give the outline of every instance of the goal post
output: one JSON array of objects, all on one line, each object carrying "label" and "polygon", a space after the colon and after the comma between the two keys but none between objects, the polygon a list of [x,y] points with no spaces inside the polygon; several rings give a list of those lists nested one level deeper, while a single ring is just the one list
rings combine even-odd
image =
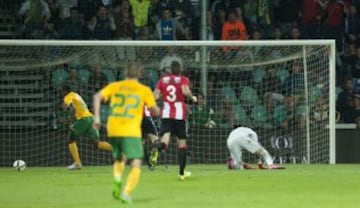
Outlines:
[{"label": "goal post", "polygon": [[[59,120],[61,116],[68,116],[56,109],[61,99],[59,88],[75,76],[73,84],[89,105],[95,88],[88,82],[95,67],[100,67],[108,82],[124,79],[124,69],[129,62],[135,60],[144,66],[144,82],[152,87],[167,69],[166,65],[171,59],[181,60],[185,75],[189,76],[193,92],[197,95],[203,94],[206,108],[189,103],[189,160],[194,164],[211,163],[224,163],[227,159],[226,138],[233,127],[242,125],[254,128],[259,133],[259,140],[274,157],[275,162],[312,163],[336,163],[335,134],[335,41],[331,40],[231,41],[71,41],[49,40],[0,40],[0,103],[1,107],[0,134],[0,166],[7,166],[17,159],[23,159],[31,166],[66,165],[70,161],[66,143],[68,131]],[[92,165],[110,164],[112,155],[93,149],[86,139],[81,139],[79,149],[85,164]],[[176,151],[173,144],[165,156],[161,159],[161,163],[176,163]],[[244,161],[256,162],[257,158],[245,152]],[[103,114],[107,112],[104,105]],[[105,137],[104,130],[101,138]],[[106,116],[102,120],[105,124]]]}]

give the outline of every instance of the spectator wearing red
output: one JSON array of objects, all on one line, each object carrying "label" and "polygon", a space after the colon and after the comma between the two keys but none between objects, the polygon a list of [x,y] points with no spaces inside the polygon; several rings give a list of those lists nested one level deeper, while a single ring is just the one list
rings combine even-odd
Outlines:
[{"label": "spectator wearing red", "polygon": [[325,21],[325,25],[328,27],[341,27],[344,23],[344,12],[346,8],[344,3],[343,1],[331,0],[330,0],[326,6],[325,9],[327,16],[326,20]]},{"label": "spectator wearing red", "polygon": [[303,33],[304,37],[304,38],[311,39],[316,38],[320,38],[321,20],[321,18],[323,14],[322,6],[322,2],[319,0],[303,0],[301,6],[299,13],[301,32]]},{"label": "spectator wearing red", "polygon": [[343,39],[342,35],[344,31],[345,16],[345,12],[348,10],[347,5],[342,1],[334,0],[330,0],[325,7],[326,17],[324,23],[324,38],[329,39],[335,39],[338,52],[343,50],[342,38]]}]

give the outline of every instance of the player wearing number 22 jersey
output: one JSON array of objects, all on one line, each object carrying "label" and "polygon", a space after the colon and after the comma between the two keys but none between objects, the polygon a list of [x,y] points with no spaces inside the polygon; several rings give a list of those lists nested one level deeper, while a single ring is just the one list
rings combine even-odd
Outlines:
[{"label": "player wearing number 22 jersey", "polygon": [[[113,168],[114,180],[113,197],[116,199],[120,199],[126,203],[131,203],[130,194],[136,186],[139,180],[140,174],[141,160],[143,156],[143,150],[141,138],[142,134],[141,129],[143,114],[145,104],[154,115],[159,115],[159,110],[155,101],[154,97],[150,88],[138,82],[141,70],[139,65],[135,63],[130,63],[126,71],[126,78],[124,81],[114,82],[109,84],[99,91],[94,97],[94,108],[95,120],[94,125],[99,129],[100,121],[100,101],[110,101],[110,110],[107,123],[107,134],[111,142],[114,160],[115,160]],[[122,194],[120,194],[123,173],[127,159],[131,160],[131,169],[128,175],[124,189]]]},{"label": "player wearing number 22 jersey", "polygon": [[124,81],[112,83],[100,91],[103,97],[104,101],[110,100],[110,112],[108,120],[107,131],[109,137],[126,137],[137,138],[141,139],[141,124],[143,116],[144,104],[145,104],[151,108],[155,105],[155,102],[150,88],[140,84],[139,82],[131,80],[124,80]]},{"label": "player wearing number 22 jersey", "polygon": [[[187,127],[186,123],[187,109],[185,102],[185,97],[190,98],[193,102],[197,102],[197,97],[193,96],[189,88],[189,79],[185,76],[181,75],[181,66],[179,62],[173,61],[171,64],[171,74],[163,76],[158,82],[154,94],[156,98],[162,98],[163,103],[161,111],[161,122],[160,129],[161,143],[158,145],[157,150],[159,152],[166,148],[169,144],[171,134],[175,134],[178,139],[179,173],[179,179],[184,180],[188,173],[184,171],[186,165],[187,143],[186,145],[187,133]],[[150,159],[155,164],[158,157],[155,150],[153,150]]]}]

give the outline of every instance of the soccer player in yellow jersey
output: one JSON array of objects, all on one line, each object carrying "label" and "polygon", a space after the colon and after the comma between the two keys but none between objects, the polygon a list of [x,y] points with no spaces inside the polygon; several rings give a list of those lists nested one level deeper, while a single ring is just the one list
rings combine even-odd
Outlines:
[{"label": "soccer player in yellow jersey", "polygon": [[76,141],[80,136],[88,137],[98,149],[104,150],[111,151],[111,146],[108,142],[100,141],[99,131],[93,127],[93,114],[89,110],[86,103],[80,95],[72,91],[69,86],[65,85],[62,89],[62,92],[64,97],[62,106],[64,110],[65,110],[71,106],[75,109],[75,117],[76,121],[71,125],[70,130],[69,142],[68,144],[70,153],[74,161],[73,165],[68,166],[68,169],[71,170],[81,169],[82,167],[81,161],[79,155]]},{"label": "soccer player in yellow jersey", "polygon": [[[138,82],[141,71],[140,65],[136,63],[129,63],[126,72],[126,80],[110,83],[94,95],[93,103],[94,111],[94,126],[100,129],[100,109],[101,101],[107,102],[110,101],[110,110],[107,125],[107,132],[112,147],[113,157],[115,161],[113,167],[114,184],[113,193],[113,198],[122,200],[120,202],[131,204],[131,199],[130,195],[138,183],[140,175],[140,171],[143,154],[143,149],[141,137],[141,124],[145,104],[149,110],[155,115],[159,115],[159,108],[156,103],[150,88]],[[122,177],[125,166],[127,160],[131,160],[130,164],[131,168],[126,181],[125,186],[121,194],[121,187]]]}]

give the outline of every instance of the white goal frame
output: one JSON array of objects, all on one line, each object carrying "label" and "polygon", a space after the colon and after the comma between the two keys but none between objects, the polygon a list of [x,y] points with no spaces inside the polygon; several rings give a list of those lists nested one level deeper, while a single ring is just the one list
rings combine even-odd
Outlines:
[{"label": "white goal frame", "polygon": [[[335,123],[335,103],[336,99],[335,92],[335,64],[336,56],[335,58],[336,49],[334,40],[277,40],[245,41],[87,41],[41,40],[24,40],[18,39],[16,40],[0,40],[0,46],[35,46],[39,45],[46,46],[303,46],[303,59],[304,67],[306,67],[306,46],[317,45],[328,46],[329,48],[329,102],[329,124],[328,128],[329,132],[329,164],[336,164],[336,146]],[[307,130],[306,134],[307,140],[307,158],[310,158],[310,144],[309,121],[307,121]],[[201,50],[202,55],[201,60],[202,71],[206,72],[206,62],[207,57],[206,50]],[[305,77],[305,83],[306,81],[306,75]],[[202,87],[206,87],[203,84]]]}]

